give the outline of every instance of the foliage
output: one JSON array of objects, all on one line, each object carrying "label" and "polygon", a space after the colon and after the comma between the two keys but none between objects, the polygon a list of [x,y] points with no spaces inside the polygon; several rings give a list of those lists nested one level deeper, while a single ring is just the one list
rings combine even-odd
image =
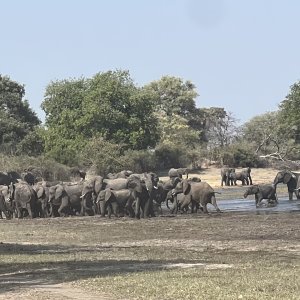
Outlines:
[{"label": "foliage", "polygon": [[163,112],[156,114],[158,121],[158,127],[160,134],[160,142],[163,143],[176,145],[177,144],[183,145],[188,148],[195,148],[196,144],[199,143],[199,135],[197,131],[193,129],[188,125],[188,121],[184,118],[177,114],[170,116]]},{"label": "foliage", "polygon": [[203,109],[205,116],[205,121],[204,119],[205,127],[205,131],[206,139],[208,142],[208,148],[212,149],[213,148],[218,147],[222,148],[229,145],[233,140],[236,134],[237,129],[235,123],[236,125],[236,120],[231,113],[227,113],[224,108],[213,107],[208,109]]},{"label": "foliage", "polygon": [[131,170],[136,173],[148,172],[155,171],[156,169],[156,159],[154,151],[150,150],[127,150],[121,158],[122,161],[122,165],[123,169],[127,169]]},{"label": "foliage", "polygon": [[291,86],[289,94],[286,97],[279,105],[279,115],[281,127],[286,133],[290,138],[294,139],[295,143],[300,144],[300,117],[299,119],[300,113],[300,80]]},{"label": "foliage", "polygon": [[[105,139],[113,143],[123,144],[132,149],[145,149],[150,146],[154,146],[157,140],[156,119],[153,113],[154,108],[153,95],[148,91],[136,87],[127,71],[111,71],[103,73],[99,73],[90,79],[66,80],[51,83],[47,88],[44,101],[42,106],[46,114],[46,124],[48,128],[45,141],[45,150],[47,154],[61,162],[70,164],[67,157],[73,156],[84,147],[87,140],[100,135]],[[60,155],[63,151],[66,155]]]},{"label": "foliage", "polygon": [[187,158],[185,154],[185,150],[183,145],[177,144],[159,143],[155,150],[155,154],[157,161],[157,169],[166,169],[174,167],[175,168],[182,167],[186,167],[188,163],[188,162]]},{"label": "foliage", "polygon": [[7,153],[15,153],[18,143],[22,141],[28,134],[34,130],[35,126],[39,125],[40,121],[29,105],[28,101],[23,99],[25,94],[25,90],[24,86],[10,79],[9,77],[0,75],[0,143],[1,151]]},{"label": "foliage", "polygon": [[29,170],[38,176],[42,177],[46,180],[51,180],[49,181],[58,180],[69,180],[70,176],[70,168],[64,165],[60,164],[53,160],[49,159],[44,156],[36,156],[36,157],[24,155],[12,156],[10,155],[0,154],[0,171],[15,171],[21,174],[25,170]]},{"label": "foliage", "polygon": [[261,167],[265,166],[265,164],[264,160],[260,159],[258,155],[255,154],[251,148],[250,149],[247,143],[236,143],[227,147],[222,151],[223,163],[225,165],[227,165],[235,167]]},{"label": "foliage", "polygon": [[82,166],[86,169],[93,166],[98,174],[105,175],[111,172],[115,172],[119,171],[123,169],[123,161],[121,157],[124,151],[122,145],[112,143],[106,140],[101,137],[95,137],[90,139],[82,149],[80,153],[80,159]]},{"label": "foliage", "polygon": [[156,95],[156,111],[163,112],[168,116],[175,114],[183,117],[187,117],[195,108],[195,100],[198,95],[195,89],[196,89],[195,85],[189,81],[184,81],[180,78],[175,77],[171,76],[163,76],[160,80],[151,82],[151,83],[145,86],[145,89],[150,91]]}]

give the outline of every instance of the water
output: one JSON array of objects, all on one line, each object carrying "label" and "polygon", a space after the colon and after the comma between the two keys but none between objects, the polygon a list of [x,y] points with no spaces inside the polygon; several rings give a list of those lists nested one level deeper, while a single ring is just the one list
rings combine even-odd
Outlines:
[{"label": "water", "polygon": [[[218,205],[221,211],[225,211],[248,212],[254,212],[259,214],[267,213],[290,212],[300,212],[300,200],[294,200],[290,201],[284,198],[278,198],[278,206],[268,207],[264,206],[256,208],[255,204],[255,200],[247,198],[245,199],[223,200],[217,200]],[[214,208],[212,206],[208,205],[209,210],[213,210]],[[266,200],[263,200],[262,203],[267,203]]]}]

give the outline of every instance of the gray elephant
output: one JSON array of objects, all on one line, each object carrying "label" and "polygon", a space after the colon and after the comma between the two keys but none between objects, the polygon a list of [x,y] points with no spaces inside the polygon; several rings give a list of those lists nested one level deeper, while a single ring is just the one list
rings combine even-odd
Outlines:
[{"label": "gray elephant", "polygon": [[293,200],[293,193],[295,193],[296,198],[299,199],[300,199],[299,189],[300,187],[300,173],[293,172],[287,170],[283,171],[278,172],[273,183],[276,187],[278,183],[282,183],[287,184],[289,196],[289,200]]},{"label": "gray elephant", "polygon": [[243,168],[241,172],[242,172],[244,173],[248,183],[246,184],[248,185],[250,184],[251,185],[253,184],[251,174],[251,168],[249,167],[245,167],[247,168]]},{"label": "gray elephant", "polygon": [[229,174],[235,172],[235,169],[227,166],[223,166],[225,167],[221,168],[221,185],[222,187],[224,182],[226,186],[233,185],[233,181],[230,177]]},{"label": "gray elephant", "polygon": [[17,217],[20,218],[24,217],[24,211],[27,211],[30,218],[33,218],[41,215],[41,211],[40,213],[41,208],[38,203],[37,196],[35,191],[32,187],[31,185],[24,181],[20,181],[20,182],[13,184],[11,184],[9,188],[10,194],[10,199],[13,200],[17,213]]},{"label": "gray elephant", "polygon": [[173,196],[172,198],[171,193],[172,189],[177,185],[177,183],[183,180],[178,177],[173,177],[164,182],[158,182],[157,187],[157,188],[155,191],[155,195],[154,200],[156,204],[162,213],[161,206],[162,202],[166,202],[166,205],[169,210],[170,208],[168,202],[168,200],[172,200],[170,201],[173,202]]},{"label": "gray elephant", "polygon": [[[129,179],[133,179],[137,178],[141,181],[143,189],[144,190],[146,189],[147,193],[146,194],[143,190],[141,202],[137,202],[138,206],[142,207],[144,217],[153,217],[155,216],[153,206],[153,201],[157,198],[158,188],[159,177],[156,173],[152,172],[146,173],[147,172],[140,174],[133,174],[129,176]],[[137,206],[136,209],[136,213],[138,209],[138,207]],[[138,200],[140,200],[139,197]]]},{"label": "gray elephant", "polygon": [[242,183],[242,185],[249,185],[248,176],[247,174],[242,171],[240,172],[231,172],[229,175],[229,180],[235,185],[237,185],[237,181],[241,181]]},{"label": "gray elephant", "polygon": [[116,217],[120,217],[120,213],[124,215],[127,212],[130,217],[134,217],[133,203],[135,199],[134,191],[132,190],[126,189],[116,190],[106,189],[103,191],[101,191],[101,195],[100,198],[104,200],[102,200],[104,204],[103,210],[105,215],[106,210],[108,210],[108,215],[109,219],[111,216],[111,212],[113,212]]},{"label": "gray elephant", "polygon": [[186,168],[171,168],[168,173],[168,176],[171,178],[177,177],[182,178],[184,174],[185,174],[187,179],[190,171],[190,169]]},{"label": "gray elephant", "polygon": [[125,170],[121,171],[117,173],[108,173],[106,177],[109,179],[125,178],[128,178],[132,173],[133,175],[133,172],[129,170]]},{"label": "gray elephant", "polygon": [[103,181],[103,177],[101,176],[92,176],[92,177],[83,182],[83,186],[81,198],[82,200],[83,212],[81,213],[85,214],[85,210],[88,203],[92,197],[93,204],[93,208],[95,213],[100,214],[100,210],[98,208],[96,201],[100,191],[102,190],[104,184]]},{"label": "gray elephant", "polygon": [[5,185],[9,186],[12,183],[17,183],[19,178],[20,180],[21,178],[21,177],[17,172],[11,171],[9,172],[0,172],[0,185]]},{"label": "gray elephant", "polygon": [[14,212],[12,200],[11,202],[10,198],[9,187],[5,185],[0,185],[0,217],[2,220],[2,213],[5,215],[6,219],[10,219],[13,215]]},{"label": "gray elephant", "polygon": [[[98,209],[103,217],[105,216],[107,208],[109,210],[111,206],[106,205],[105,202],[105,194],[104,190],[108,189],[116,191],[125,189],[129,189],[134,192],[135,201],[136,200],[138,200],[138,205],[136,205],[136,210],[140,211],[140,206],[141,200],[138,199],[141,198],[141,197],[143,189],[142,187],[142,183],[140,179],[135,177],[136,178],[125,178],[109,179],[105,179],[103,180],[102,189],[99,193],[97,197],[96,204],[97,202]],[[139,217],[141,213],[138,213],[137,217]]]},{"label": "gray elephant", "polygon": [[175,196],[174,204],[175,206],[175,213],[177,213],[178,201],[176,195],[182,193],[184,194],[184,199],[181,204],[181,209],[186,209],[190,203],[194,209],[197,205],[202,207],[204,213],[208,213],[207,206],[208,203],[212,204],[215,208],[217,212],[221,212],[217,205],[216,200],[215,193],[216,193],[213,189],[208,183],[204,182],[196,182],[192,183],[185,179],[176,185],[176,186],[172,191],[173,196]]},{"label": "gray elephant", "polygon": [[81,202],[82,196],[83,182],[78,182],[76,183],[72,183],[58,184],[49,188],[49,201],[51,206],[52,216],[61,215],[59,216],[73,215],[77,213],[83,214],[85,211],[89,216],[94,214],[93,208],[92,197],[86,199],[86,206],[84,210],[82,206],[82,200]]},{"label": "gray elephant", "polygon": [[49,217],[50,215],[50,206],[48,201],[49,199],[49,187],[46,181],[42,181],[37,183],[33,186],[33,188],[36,192],[37,196],[38,204],[41,208],[41,217]]},{"label": "gray elephant", "polygon": [[31,185],[34,185],[36,180],[36,178],[34,174],[32,172],[26,171],[27,172],[23,172],[21,175],[22,179],[26,182]]},{"label": "gray elephant", "polygon": [[255,195],[255,199],[256,207],[259,207],[263,199],[267,199],[268,201],[268,203],[273,203],[277,204],[278,202],[277,194],[276,191],[276,187],[273,185],[253,185],[246,190],[244,194],[244,198],[247,198],[248,195]]}]

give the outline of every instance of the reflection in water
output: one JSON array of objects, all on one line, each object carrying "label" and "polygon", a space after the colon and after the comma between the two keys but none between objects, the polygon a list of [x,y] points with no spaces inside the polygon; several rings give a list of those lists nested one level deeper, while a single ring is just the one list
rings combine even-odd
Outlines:
[{"label": "reflection in water", "polygon": [[221,200],[217,201],[219,208],[223,211],[255,212],[255,213],[260,215],[262,214],[266,214],[282,212],[299,212],[300,214],[300,200],[294,200],[290,201],[286,199],[280,199],[279,197],[278,201],[278,205],[274,206],[264,206],[257,208],[256,208],[254,199],[245,199],[225,200]]}]

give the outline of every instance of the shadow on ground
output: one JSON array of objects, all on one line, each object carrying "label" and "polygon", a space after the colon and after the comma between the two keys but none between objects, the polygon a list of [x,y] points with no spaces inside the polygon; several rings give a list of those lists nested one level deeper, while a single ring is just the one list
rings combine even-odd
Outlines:
[{"label": "shadow on ground", "polygon": [[[145,261],[135,260],[100,260],[96,261],[78,260],[74,255],[74,260],[42,262],[24,263],[1,263],[0,268],[0,293],[12,292],[16,290],[33,288],[37,286],[48,285],[71,282],[72,281],[86,279],[91,277],[108,276],[113,276],[118,274],[131,273],[146,271],[154,271],[166,269],[175,268],[194,266],[207,266],[203,262],[192,260],[193,261],[183,260],[170,260],[166,261],[150,260]],[[95,249],[87,247],[70,247],[58,245],[32,245],[0,243],[0,254],[3,258],[6,255],[31,254],[33,255],[43,253],[51,254],[68,253],[70,254],[78,252],[91,251],[98,251],[101,256],[101,247],[105,252],[105,248],[111,248],[111,246],[100,246]]]}]

